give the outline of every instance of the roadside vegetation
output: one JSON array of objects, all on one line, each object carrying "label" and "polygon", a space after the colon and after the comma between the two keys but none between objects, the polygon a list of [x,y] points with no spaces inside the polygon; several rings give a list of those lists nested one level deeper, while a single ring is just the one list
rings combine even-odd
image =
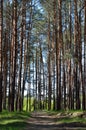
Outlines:
[{"label": "roadside vegetation", "polygon": [[[28,125],[29,127],[28,121],[31,116],[34,113],[32,112],[24,112],[26,111],[18,112],[14,112],[2,111],[4,112],[0,113],[0,130],[24,130]],[[37,113],[43,113],[44,111],[45,115],[47,114],[52,118],[50,119],[55,119],[54,122],[59,124],[60,125],[74,125],[81,126],[86,125],[86,112],[81,110],[73,111],[75,110],[66,111],[62,110],[64,111],[60,110],[62,111],[49,111],[45,110],[41,111],[41,112],[37,110],[37,111],[34,112]]]},{"label": "roadside vegetation", "polygon": [[70,110],[66,111],[62,110],[64,111],[60,110],[62,111],[47,111],[47,113],[51,116],[55,116],[56,118],[56,123],[58,121],[60,123],[82,123],[86,124],[86,111],[78,110]]},{"label": "roadside vegetation", "polygon": [[26,123],[28,118],[30,117],[30,113],[26,112],[14,112],[2,111],[4,112],[0,113],[0,130],[22,130],[26,127],[27,123]]}]

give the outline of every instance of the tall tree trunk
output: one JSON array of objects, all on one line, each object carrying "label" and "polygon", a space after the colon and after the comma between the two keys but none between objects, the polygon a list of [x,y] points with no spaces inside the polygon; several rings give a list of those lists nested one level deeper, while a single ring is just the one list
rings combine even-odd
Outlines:
[{"label": "tall tree trunk", "polygon": [[57,77],[59,78],[57,78],[58,82],[57,91],[58,91],[57,100],[58,107],[57,108],[59,111],[61,108],[61,54],[62,40],[62,15],[61,17],[62,13],[61,15],[62,5],[62,0],[58,0],[58,41],[57,45],[58,43],[56,50],[57,48],[58,53],[57,51],[57,55],[58,59],[57,57],[58,63],[57,65],[58,67],[57,75],[58,73]]},{"label": "tall tree trunk", "polygon": [[6,96],[7,90],[6,92],[7,88],[7,51],[8,47],[7,36],[7,32],[5,32],[4,41],[3,54],[3,109],[6,109]]},{"label": "tall tree trunk", "polygon": [[[70,56],[69,63],[69,109],[72,109],[72,91],[73,87],[72,89],[72,84],[71,79],[72,81],[72,77],[71,74],[72,76],[71,71],[72,71],[71,66],[71,58]],[[70,43],[69,48],[70,52],[69,52],[71,55],[71,51],[72,37],[72,28],[71,19],[72,21],[71,14],[71,5],[72,7],[71,2],[70,0],[69,7],[69,34],[70,32],[69,39],[69,45]]]},{"label": "tall tree trunk", "polygon": [[12,50],[13,52],[13,59],[14,57],[13,64],[13,76],[12,89],[12,98],[11,107],[11,111],[14,111],[15,95],[15,91],[16,79],[16,66],[17,52],[17,0],[14,0],[13,2],[14,6],[13,19],[13,44],[14,50]]},{"label": "tall tree trunk", "polygon": [[37,102],[38,98],[37,94],[38,88],[37,83],[38,85],[38,79],[37,81],[38,77],[38,58],[37,51],[37,47],[36,50],[36,64],[35,62],[36,66],[36,71],[35,75],[36,79],[36,97],[35,106],[36,110],[38,106]]},{"label": "tall tree trunk", "polygon": [[50,48],[51,50],[50,46],[51,48],[50,44],[51,40],[50,42],[50,14],[48,14],[48,79],[49,77],[48,84],[48,110],[52,109],[51,108],[51,65],[50,58],[51,60],[50,55]]},{"label": "tall tree trunk", "polygon": [[55,0],[53,1],[53,5],[54,17],[54,30],[55,36],[55,40],[56,54],[56,104],[55,102],[56,106],[55,105],[56,109],[55,107],[56,111],[58,107],[57,99],[58,101],[58,45],[57,41],[58,43],[57,30],[57,7],[56,9],[57,1]]},{"label": "tall tree trunk", "polygon": [[2,43],[3,29],[3,0],[0,0],[0,113],[2,110]]},{"label": "tall tree trunk", "polygon": [[77,6],[77,2],[78,1],[74,0],[74,6],[75,10],[74,8],[75,20],[75,25],[74,30],[75,28],[74,33],[74,42],[75,46],[74,53],[75,54],[74,61],[75,66],[73,67],[75,67],[74,70],[74,84],[76,95],[75,99],[76,101],[76,109],[78,109],[78,88],[79,90],[78,86],[77,81],[78,83],[78,34],[77,36],[78,32],[78,17]]},{"label": "tall tree trunk", "polygon": [[38,62],[38,109],[41,109],[41,62],[39,57]]},{"label": "tall tree trunk", "polygon": [[83,105],[83,110],[86,110],[86,0],[84,0],[85,7],[84,8],[85,13],[84,26],[84,82],[82,90],[83,92],[83,100],[82,107]]}]

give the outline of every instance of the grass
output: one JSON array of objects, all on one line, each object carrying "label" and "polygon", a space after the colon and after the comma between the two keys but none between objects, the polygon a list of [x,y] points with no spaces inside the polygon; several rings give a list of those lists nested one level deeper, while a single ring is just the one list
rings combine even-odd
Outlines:
[{"label": "grass", "polygon": [[68,118],[65,117],[61,119],[60,118],[59,122],[66,123],[71,123],[75,122],[80,123],[78,122],[82,123],[86,123],[86,119],[80,117],[76,117]]},{"label": "grass", "polygon": [[[30,113],[26,112],[22,111],[24,112],[14,112],[2,111],[4,112],[0,113],[0,130],[22,130],[28,125],[27,121],[30,116]],[[62,111],[46,111],[48,114],[52,116],[53,115],[55,115],[56,119],[55,121],[62,124],[66,123],[68,124],[72,123],[76,123],[80,124],[78,123],[86,124],[86,116],[84,117],[80,116],[85,113],[86,115],[86,112],[84,112],[80,110],[78,111],[79,110],[75,111],[66,111],[60,110]]]},{"label": "grass", "polygon": [[[25,96],[24,100],[24,104],[23,109],[25,112],[26,110],[27,98]],[[34,102],[34,98],[32,96],[31,98],[31,111],[33,111],[34,107],[33,106]],[[29,109],[29,97],[28,99],[28,111]]]},{"label": "grass", "polygon": [[[23,109],[24,111],[22,112],[12,112],[4,111],[1,113],[0,114],[0,130],[22,130],[28,125],[27,121],[30,116],[30,113],[26,112],[25,113],[26,109],[26,104],[27,100],[25,96],[24,101],[24,109]],[[50,111],[44,110],[45,111],[50,115],[55,115],[57,119],[56,118],[56,122],[63,123],[71,123],[75,122],[82,123],[86,124],[86,115],[85,118],[82,118],[80,115],[79,117],[80,113],[84,113],[84,111],[80,110],[75,111],[77,110],[65,111],[66,110],[57,111],[52,111],[54,110]],[[33,111],[33,106],[34,100],[35,99],[31,98],[31,111]],[[29,110],[29,105],[28,108]],[[79,114],[76,114],[77,113]]]},{"label": "grass", "polygon": [[[48,111],[46,112],[50,115],[55,115],[57,119],[56,118],[56,122],[63,123],[76,123],[74,122],[78,123],[82,123],[86,124],[86,111],[78,110],[74,110],[66,111],[63,110],[59,111]],[[84,116],[85,114],[85,118]]]},{"label": "grass", "polygon": [[[4,111],[1,113],[0,114],[0,130],[22,130],[26,127],[27,123],[26,122],[30,115],[30,113],[24,111],[26,111],[26,105],[27,99],[25,96],[24,101],[24,103],[23,112],[12,112]],[[32,97],[31,100],[31,104],[32,108],[31,106],[31,111],[33,111],[33,101],[34,101]],[[29,101],[28,99],[28,103],[29,105]],[[29,106],[28,109],[29,111]]]},{"label": "grass", "polygon": [[14,112],[2,111],[4,112],[0,113],[0,130],[23,130],[26,126],[27,125],[26,121],[30,115],[29,113],[25,112]]}]

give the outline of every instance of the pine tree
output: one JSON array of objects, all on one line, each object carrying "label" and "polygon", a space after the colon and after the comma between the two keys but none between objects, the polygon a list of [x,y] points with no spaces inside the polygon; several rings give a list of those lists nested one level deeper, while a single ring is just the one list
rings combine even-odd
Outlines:
[{"label": "pine tree", "polygon": [[0,113],[2,110],[2,79],[3,81],[2,74],[2,47],[3,33],[3,0],[0,0]]}]

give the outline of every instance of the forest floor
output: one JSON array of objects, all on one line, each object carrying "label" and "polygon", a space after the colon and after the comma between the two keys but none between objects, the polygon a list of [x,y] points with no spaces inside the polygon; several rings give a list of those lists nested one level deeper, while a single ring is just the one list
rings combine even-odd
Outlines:
[{"label": "forest floor", "polygon": [[86,130],[86,113],[83,114],[82,112],[70,113],[63,113],[65,114],[61,113],[52,114],[45,112],[33,112],[27,122],[28,123],[27,128],[23,129],[26,130]]}]

